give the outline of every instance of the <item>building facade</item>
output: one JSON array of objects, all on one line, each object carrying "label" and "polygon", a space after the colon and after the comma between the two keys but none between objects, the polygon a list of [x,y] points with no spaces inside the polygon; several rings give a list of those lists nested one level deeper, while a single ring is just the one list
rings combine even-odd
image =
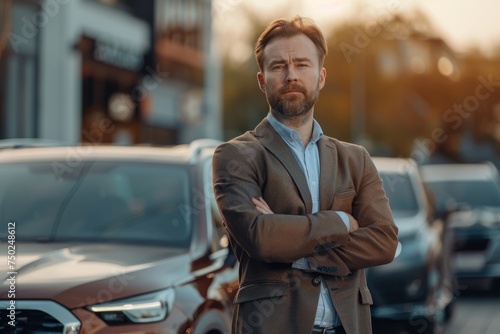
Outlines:
[{"label": "building facade", "polygon": [[24,137],[54,139],[72,143],[163,144],[174,144],[186,142],[202,137],[220,138],[220,92],[218,59],[212,43],[211,0],[161,0],[151,1],[129,0],[9,0],[10,6],[3,7],[0,14],[10,19],[0,32],[5,42],[0,57],[0,138],[13,138]]}]

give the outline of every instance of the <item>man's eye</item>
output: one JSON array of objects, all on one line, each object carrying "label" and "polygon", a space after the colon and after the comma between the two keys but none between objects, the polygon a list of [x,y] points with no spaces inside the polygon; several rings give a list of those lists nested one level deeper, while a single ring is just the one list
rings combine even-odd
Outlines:
[{"label": "man's eye", "polygon": [[273,65],[272,70],[279,70],[283,69],[283,66],[281,65],[276,65],[278,66],[274,66]]}]

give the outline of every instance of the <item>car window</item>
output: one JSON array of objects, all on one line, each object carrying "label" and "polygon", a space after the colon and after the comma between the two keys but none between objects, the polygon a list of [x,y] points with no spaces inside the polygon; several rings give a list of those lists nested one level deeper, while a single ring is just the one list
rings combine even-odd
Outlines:
[{"label": "car window", "polygon": [[415,190],[408,174],[393,173],[387,172],[379,172],[383,182],[384,189],[389,200],[390,207],[395,217],[410,216],[418,214],[418,203],[415,194]]},{"label": "car window", "polygon": [[56,241],[81,240],[151,243],[182,247],[189,247],[191,232],[191,219],[189,191],[190,185],[188,170],[181,166],[162,164],[127,162],[96,162],[75,164],[72,168],[65,163],[59,163],[69,169],[62,173],[58,170],[59,162],[11,164],[0,165],[0,180],[2,187],[0,194],[0,215],[3,221],[16,221],[16,234],[19,239],[26,239]]},{"label": "car window", "polygon": [[464,180],[462,181],[451,181],[429,182],[428,185],[431,189],[437,201],[437,207],[440,212],[444,212],[450,207],[456,204],[467,204],[471,209],[483,207],[500,207],[500,188],[497,182],[484,180]]}]

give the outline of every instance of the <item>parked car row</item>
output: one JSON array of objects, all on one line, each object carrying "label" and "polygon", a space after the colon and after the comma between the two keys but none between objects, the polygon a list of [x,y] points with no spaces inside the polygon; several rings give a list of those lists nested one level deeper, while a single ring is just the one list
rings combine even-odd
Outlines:
[{"label": "parked car row", "polygon": [[493,287],[498,285],[500,277],[500,193],[499,174],[497,168],[490,162],[467,164],[433,164],[418,166],[412,159],[374,158],[383,182],[399,232],[399,247],[393,262],[383,266],[368,269],[368,283],[374,297],[372,312],[376,333],[398,333],[402,331],[412,333],[442,333],[446,322],[452,315],[455,297],[461,292],[457,291],[470,286]]}]

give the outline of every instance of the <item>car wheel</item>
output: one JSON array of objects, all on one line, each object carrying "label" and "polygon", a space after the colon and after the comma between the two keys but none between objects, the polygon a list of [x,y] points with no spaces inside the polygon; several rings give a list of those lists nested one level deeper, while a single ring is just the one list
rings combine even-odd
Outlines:
[{"label": "car wheel", "polygon": [[419,333],[422,334],[442,334],[444,333],[445,325],[445,317],[444,310],[441,311],[437,313],[433,319],[428,319],[428,324],[425,330]]},{"label": "car wheel", "polygon": [[454,298],[445,308],[444,313],[444,319],[446,323],[450,321],[454,313],[456,303]]},{"label": "car wheel", "polygon": [[224,319],[224,313],[217,311],[210,311],[203,314],[196,322],[194,326],[193,334],[223,333],[222,334],[230,333],[229,325]]}]

